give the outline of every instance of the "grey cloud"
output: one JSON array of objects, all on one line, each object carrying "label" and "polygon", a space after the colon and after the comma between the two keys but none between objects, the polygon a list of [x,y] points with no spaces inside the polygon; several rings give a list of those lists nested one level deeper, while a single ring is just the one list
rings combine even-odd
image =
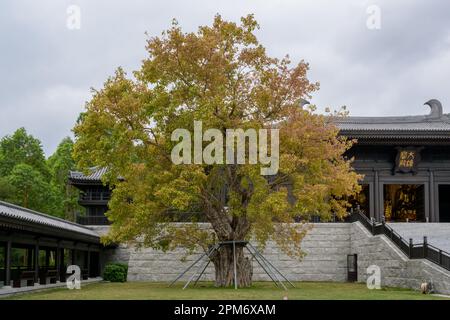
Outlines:
[{"label": "grey cloud", "polygon": [[[195,31],[198,25],[211,23],[214,14],[219,13],[227,19],[237,20],[248,13],[254,13],[261,26],[258,36],[271,55],[280,56],[289,53],[294,62],[304,59],[311,64],[310,80],[321,82],[321,90],[315,94],[311,101],[319,106],[320,110],[327,106],[335,108],[347,104],[352,114],[366,115],[422,114],[428,111],[421,103],[431,98],[440,98],[446,111],[450,113],[450,99],[447,85],[450,81],[450,22],[448,18],[450,2],[442,0],[429,1],[387,0],[359,1],[355,0],[337,1],[316,0],[300,1],[143,1],[70,0],[58,1],[11,1],[0,3],[0,136],[10,133],[20,126],[24,126],[44,143],[46,154],[52,153],[60,140],[71,133],[72,126],[90,96],[90,87],[100,87],[105,79],[120,65],[130,73],[138,68],[145,55],[145,30],[151,35],[158,35],[169,26],[172,18],[177,18],[184,30]],[[81,30],[71,31],[66,28],[66,9],[71,3],[81,7]],[[381,30],[366,29],[366,7],[373,3],[381,8]]]}]

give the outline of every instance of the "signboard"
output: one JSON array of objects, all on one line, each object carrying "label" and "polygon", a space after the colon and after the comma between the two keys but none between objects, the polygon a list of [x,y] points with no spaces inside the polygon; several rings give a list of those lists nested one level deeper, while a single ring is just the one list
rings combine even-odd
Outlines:
[{"label": "signboard", "polygon": [[397,152],[395,172],[410,173],[417,173],[417,166],[420,161],[420,152],[424,147],[416,148],[418,147],[398,147]]}]

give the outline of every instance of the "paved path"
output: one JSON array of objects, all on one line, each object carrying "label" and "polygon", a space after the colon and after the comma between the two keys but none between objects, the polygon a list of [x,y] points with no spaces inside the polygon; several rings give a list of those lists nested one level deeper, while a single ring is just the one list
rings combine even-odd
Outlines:
[{"label": "paved path", "polygon": [[[2,298],[10,296],[16,294],[26,293],[34,291],[41,291],[47,289],[57,288],[61,288],[66,287],[66,283],[64,282],[57,282],[59,283],[52,284],[40,285],[20,287],[21,288],[4,287],[6,286],[0,287],[0,298]],[[87,280],[82,280],[81,282],[81,286],[86,285],[93,283],[97,283],[103,281],[103,279],[99,277],[95,278],[90,278]]]}]

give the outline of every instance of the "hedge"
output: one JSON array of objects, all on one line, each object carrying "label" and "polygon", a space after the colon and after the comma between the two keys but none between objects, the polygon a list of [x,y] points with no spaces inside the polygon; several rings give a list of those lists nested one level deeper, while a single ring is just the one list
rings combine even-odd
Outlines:
[{"label": "hedge", "polygon": [[118,282],[126,282],[127,278],[128,267],[126,264],[118,263],[110,263],[105,266],[105,268],[103,274],[103,278],[105,281]]}]

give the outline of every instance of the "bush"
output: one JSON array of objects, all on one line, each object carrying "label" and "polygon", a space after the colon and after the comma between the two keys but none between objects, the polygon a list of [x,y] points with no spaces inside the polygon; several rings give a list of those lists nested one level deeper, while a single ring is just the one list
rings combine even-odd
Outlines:
[{"label": "bush", "polygon": [[103,279],[106,281],[117,282],[126,282],[127,277],[128,267],[126,264],[118,263],[111,263],[106,265],[104,271],[103,275]]}]

